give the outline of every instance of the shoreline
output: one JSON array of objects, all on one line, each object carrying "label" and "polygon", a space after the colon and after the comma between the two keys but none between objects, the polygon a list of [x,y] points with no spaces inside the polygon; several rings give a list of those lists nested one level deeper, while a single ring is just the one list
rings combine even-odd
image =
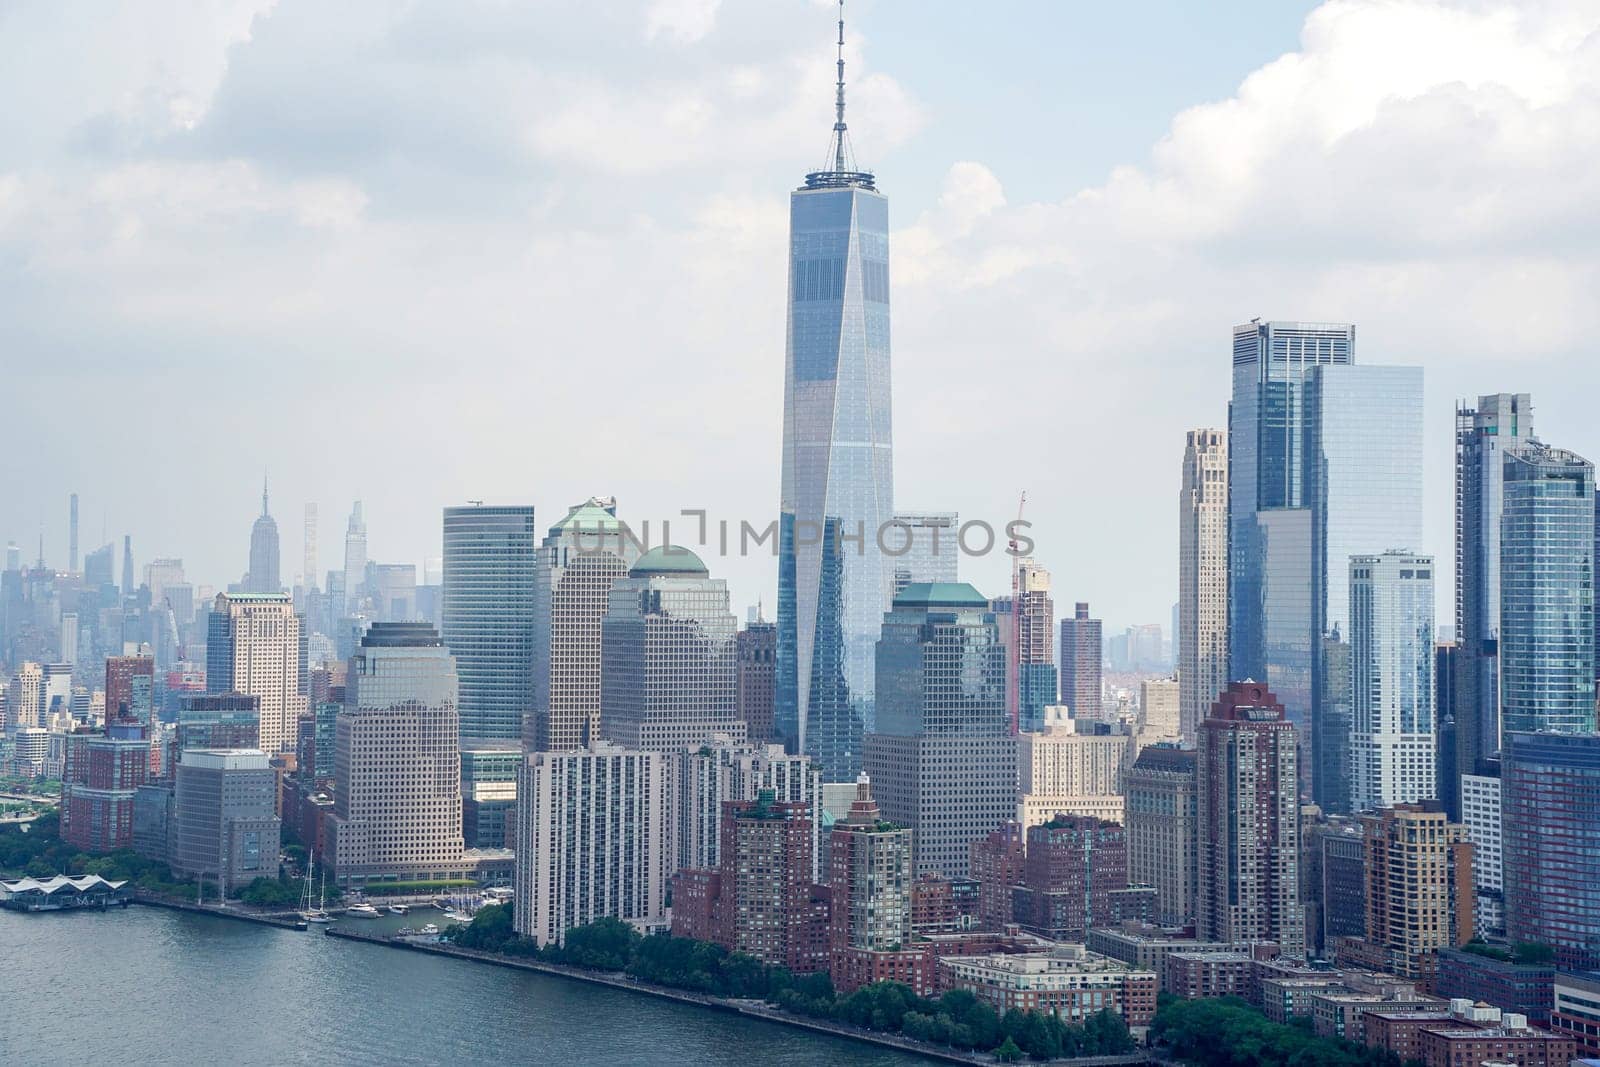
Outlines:
[{"label": "shoreline", "polygon": [[[764,1002],[724,998],[631,979],[619,973],[602,972],[457,947],[445,942],[422,942],[353,930],[342,930],[335,926],[324,929],[326,936],[539,973],[734,1014],[953,1063],[972,1065],[997,1063],[990,1054],[970,1053],[933,1046],[908,1038],[866,1030],[839,1023],[790,1014]],[[1163,1062],[1147,1052],[1127,1055],[1048,1061],[1059,1064],[1074,1064],[1083,1067],[1142,1067]]]},{"label": "shoreline", "polygon": [[287,930],[304,931],[309,925],[294,912],[280,913],[262,913],[246,911],[242,909],[182,901],[136,890],[129,900],[131,904],[161,908],[228,919],[240,920]]}]

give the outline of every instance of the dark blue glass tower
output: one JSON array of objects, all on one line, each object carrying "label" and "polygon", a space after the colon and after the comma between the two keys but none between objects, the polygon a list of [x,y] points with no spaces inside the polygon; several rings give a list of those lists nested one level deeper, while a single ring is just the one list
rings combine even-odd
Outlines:
[{"label": "dark blue glass tower", "polygon": [[861,767],[861,737],[873,720],[875,644],[892,587],[892,569],[879,547],[878,530],[893,518],[887,201],[870,173],[856,169],[850,160],[845,123],[841,20],[837,114],[828,169],[811,173],[791,195],[789,286],[780,515],[776,730],[791,749],[814,757],[827,781],[853,781]]}]

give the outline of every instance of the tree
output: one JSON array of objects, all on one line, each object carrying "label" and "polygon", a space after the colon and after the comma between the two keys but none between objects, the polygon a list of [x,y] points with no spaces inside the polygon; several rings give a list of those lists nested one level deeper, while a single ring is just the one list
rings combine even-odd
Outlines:
[{"label": "tree", "polygon": [[1022,1058],[1023,1052],[1009,1035],[998,1047],[994,1049],[993,1054],[997,1062],[1009,1063],[1016,1062]]}]

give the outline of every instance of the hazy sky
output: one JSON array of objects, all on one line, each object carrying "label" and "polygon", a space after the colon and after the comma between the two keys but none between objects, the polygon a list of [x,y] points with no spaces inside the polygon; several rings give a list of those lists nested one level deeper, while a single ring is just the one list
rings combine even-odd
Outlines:
[{"label": "hazy sky", "polygon": [[[301,508],[314,499],[322,514],[321,570],[338,564],[350,501],[365,499],[372,559],[415,562],[439,552],[439,507],[472,498],[537,504],[542,525],[590,494],[617,494],[624,518],[658,527],[684,507],[764,524],[778,507],[787,192],[824,159],[831,120],[831,9],[813,0],[615,0],[578,4],[485,0],[106,4],[13,0],[0,16],[0,535],[65,566],[67,493],[81,493],[84,549],[131,532],[137,560],[181,555],[193,581],[222,585],[241,576],[266,468],[290,577],[301,571]],[[1495,390],[1533,391],[1541,437],[1596,457],[1600,264],[1600,7],[1591,0],[1382,0],[1169,2],[850,0],[850,123],[857,152],[891,198],[897,503],[1005,522],[1025,486],[1041,561],[1055,572],[1057,604],[1087,598],[1111,626],[1167,619],[1176,591],[1176,495],[1184,430],[1226,423],[1230,327],[1253,316],[1356,321],[1358,361],[1422,364],[1428,386],[1428,545],[1450,559],[1451,417],[1455,399]],[[771,557],[710,562],[744,605],[774,595]],[[963,570],[986,593],[1002,592],[1008,570],[999,556]]]}]

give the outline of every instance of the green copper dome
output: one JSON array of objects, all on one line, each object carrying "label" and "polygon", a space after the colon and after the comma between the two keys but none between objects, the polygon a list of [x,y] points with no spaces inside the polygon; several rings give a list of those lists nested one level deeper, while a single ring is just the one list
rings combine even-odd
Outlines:
[{"label": "green copper dome", "polygon": [[565,517],[549,529],[549,535],[557,535],[574,527],[579,535],[608,531],[615,531],[624,527],[615,515],[615,498],[591,498],[586,502],[570,507]]},{"label": "green copper dome", "polygon": [[629,571],[629,577],[642,577],[654,575],[675,575],[687,577],[709,577],[708,569],[698,555],[685,547],[673,545],[669,546],[659,546],[645,553]]}]

